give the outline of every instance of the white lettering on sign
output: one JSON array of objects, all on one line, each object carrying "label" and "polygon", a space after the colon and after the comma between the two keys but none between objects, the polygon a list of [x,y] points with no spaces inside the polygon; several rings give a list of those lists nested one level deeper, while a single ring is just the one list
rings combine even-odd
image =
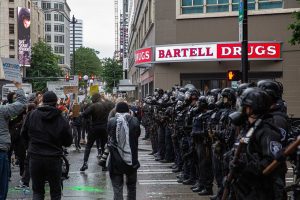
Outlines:
[{"label": "white lettering on sign", "polygon": [[207,45],[194,45],[189,47],[185,46],[179,46],[161,47],[157,47],[156,50],[156,61],[172,60],[173,61],[187,60],[200,59],[215,59],[216,57],[216,45],[214,44],[209,44]]}]

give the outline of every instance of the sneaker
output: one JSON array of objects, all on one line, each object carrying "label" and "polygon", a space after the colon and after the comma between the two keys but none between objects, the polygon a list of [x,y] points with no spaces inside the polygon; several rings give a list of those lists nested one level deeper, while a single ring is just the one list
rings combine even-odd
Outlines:
[{"label": "sneaker", "polygon": [[82,167],[80,169],[81,172],[86,171],[84,170],[88,169],[88,164],[86,163],[84,163]]}]

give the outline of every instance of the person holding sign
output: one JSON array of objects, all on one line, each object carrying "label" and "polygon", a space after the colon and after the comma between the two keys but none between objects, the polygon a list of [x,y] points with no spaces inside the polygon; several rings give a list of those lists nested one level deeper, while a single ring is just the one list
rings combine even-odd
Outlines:
[{"label": "person holding sign", "polygon": [[8,127],[8,123],[10,118],[18,115],[22,112],[23,112],[25,108],[26,100],[25,94],[22,88],[20,83],[14,82],[15,85],[17,89],[18,90],[14,93],[16,94],[16,98],[14,103],[0,106],[0,178],[0,199],[6,199],[7,194],[8,190],[8,182],[9,170],[8,157],[8,153],[11,143],[10,135],[9,132]]}]

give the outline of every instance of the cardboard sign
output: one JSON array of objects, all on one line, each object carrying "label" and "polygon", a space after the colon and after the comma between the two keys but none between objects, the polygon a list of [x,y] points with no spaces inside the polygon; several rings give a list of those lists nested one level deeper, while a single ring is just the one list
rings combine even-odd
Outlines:
[{"label": "cardboard sign", "polygon": [[80,113],[80,105],[75,103],[74,102],[72,109],[73,114],[72,117],[79,117]]},{"label": "cardboard sign", "polygon": [[90,86],[90,96],[92,96],[94,94],[99,93],[99,86],[97,85],[92,85],[94,86]]},{"label": "cardboard sign", "polygon": [[[7,94],[10,92],[15,92],[17,89],[14,84],[6,84],[2,86],[2,100],[7,100]],[[31,83],[22,83],[22,89],[24,90],[25,94],[25,96],[27,96],[32,93],[32,87]]]},{"label": "cardboard sign", "polygon": [[78,94],[78,86],[64,86],[64,94],[75,94],[73,93]]},{"label": "cardboard sign", "polygon": [[3,79],[11,81],[15,81],[21,83],[22,83],[21,72],[21,67],[16,59],[8,58],[1,58],[0,61],[0,79]]}]

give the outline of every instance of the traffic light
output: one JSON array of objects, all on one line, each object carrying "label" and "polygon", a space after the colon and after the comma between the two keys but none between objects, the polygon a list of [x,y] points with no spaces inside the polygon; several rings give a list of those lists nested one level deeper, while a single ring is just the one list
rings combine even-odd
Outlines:
[{"label": "traffic light", "polygon": [[65,78],[67,82],[68,81],[70,80],[69,74],[66,74]]},{"label": "traffic light", "polygon": [[91,77],[91,78],[94,82],[95,77],[93,74]]},{"label": "traffic light", "polygon": [[241,74],[239,70],[228,70],[227,73],[227,80],[230,81],[240,81],[241,79]]},{"label": "traffic light", "polygon": [[78,75],[79,82],[80,81],[82,80],[82,75]]}]

